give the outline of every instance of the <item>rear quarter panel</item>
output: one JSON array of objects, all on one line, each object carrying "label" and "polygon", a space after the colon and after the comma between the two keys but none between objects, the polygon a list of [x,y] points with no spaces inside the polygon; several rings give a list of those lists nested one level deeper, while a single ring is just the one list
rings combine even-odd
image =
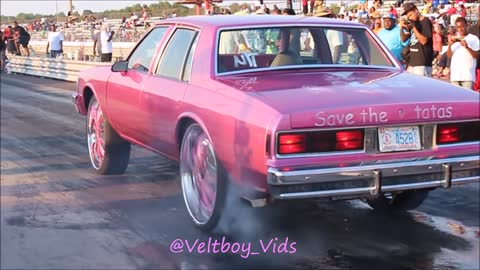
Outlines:
[{"label": "rear quarter panel", "polygon": [[[200,123],[208,134],[214,147],[218,159],[229,174],[230,179],[237,183],[241,183],[262,191],[266,191],[267,149],[271,129],[280,117],[278,113],[256,99],[253,92],[241,92],[227,88],[214,90],[208,87],[190,87],[185,97],[185,112],[182,116],[190,117]],[[215,82],[208,85],[215,89]]]},{"label": "rear quarter panel", "polygon": [[243,184],[258,190],[266,191],[267,187],[266,183],[267,143],[271,129],[281,116],[278,112],[258,99],[258,94],[247,89],[237,89],[218,82],[215,76],[215,64],[216,30],[215,26],[202,29],[192,65],[191,83],[184,98],[184,112],[178,119],[189,116],[201,124],[210,137],[218,159],[228,172],[230,179],[236,183]]}]

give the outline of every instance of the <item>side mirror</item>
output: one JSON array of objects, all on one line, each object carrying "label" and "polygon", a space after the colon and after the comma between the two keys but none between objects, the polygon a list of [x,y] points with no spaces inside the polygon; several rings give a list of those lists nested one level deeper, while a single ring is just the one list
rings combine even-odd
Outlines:
[{"label": "side mirror", "polygon": [[128,69],[128,61],[118,61],[113,64],[111,70],[113,72],[126,72]]}]

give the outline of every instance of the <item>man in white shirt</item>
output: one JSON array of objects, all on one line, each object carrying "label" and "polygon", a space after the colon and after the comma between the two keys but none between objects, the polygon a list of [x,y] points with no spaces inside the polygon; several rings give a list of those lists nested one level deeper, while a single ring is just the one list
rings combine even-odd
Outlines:
[{"label": "man in white shirt", "polygon": [[114,34],[114,32],[108,24],[103,24],[105,25],[102,25],[100,37],[101,41],[101,62],[111,62],[113,49],[112,41]]},{"label": "man in white shirt", "polygon": [[56,28],[55,24],[50,26],[50,31],[48,34],[48,41],[46,49],[46,54],[50,56],[51,58],[55,58],[63,53],[63,42],[64,38],[62,33],[60,32],[56,32]]},{"label": "man in white shirt", "polygon": [[[332,63],[334,64],[338,64],[340,59],[341,51],[341,49],[344,44],[343,36],[342,32],[335,30],[330,29],[326,31],[326,36],[329,46],[332,58]],[[332,11],[328,8],[324,6],[320,6],[317,10],[315,14],[312,16],[318,17],[331,18],[335,17]]]},{"label": "man in white shirt", "polygon": [[446,53],[449,58],[451,58],[450,71],[450,80],[452,84],[469,89],[473,89],[473,84],[475,80],[476,73],[475,72],[477,59],[480,55],[480,50],[479,39],[478,37],[467,32],[467,23],[465,17],[460,17],[456,19],[455,24],[456,29],[459,36],[449,39],[448,48]]}]

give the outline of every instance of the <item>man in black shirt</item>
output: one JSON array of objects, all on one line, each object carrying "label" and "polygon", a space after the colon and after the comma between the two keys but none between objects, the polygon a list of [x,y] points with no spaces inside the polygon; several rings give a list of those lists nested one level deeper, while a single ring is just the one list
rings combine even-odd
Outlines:
[{"label": "man in black shirt", "polygon": [[399,24],[402,42],[409,40],[409,57],[407,71],[411,73],[423,76],[431,76],[433,57],[433,51],[432,24],[429,18],[422,16],[414,3],[406,3],[404,6],[404,12],[402,13],[402,17]]},{"label": "man in black shirt", "polygon": [[22,46],[23,47],[25,51],[25,55],[28,56],[30,55],[29,51],[28,44],[30,40],[30,35],[23,27],[19,26],[17,21],[12,22],[14,27],[13,27],[15,39],[15,44],[17,52],[17,55],[21,55],[20,50],[20,46]]}]

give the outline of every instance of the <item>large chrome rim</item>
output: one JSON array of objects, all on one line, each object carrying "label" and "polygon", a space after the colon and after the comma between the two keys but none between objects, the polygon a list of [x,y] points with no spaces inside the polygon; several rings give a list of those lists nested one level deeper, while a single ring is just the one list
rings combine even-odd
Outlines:
[{"label": "large chrome rim", "polygon": [[90,107],[88,119],[87,130],[87,138],[89,154],[92,165],[96,170],[100,169],[102,165],[104,160],[105,150],[105,143],[104,120],[103,113],[97,101],[95,99]]},{"label": "large chrome rim", "polygon": [[216,200],[217,186],[217,164],[212,144],[199,125],[193,125],[186,132],[182,145],[180,160],[180,174],[184,199],[189,213],[195,222],[200,225],[204,225],[209,221],[213,214]]}]

